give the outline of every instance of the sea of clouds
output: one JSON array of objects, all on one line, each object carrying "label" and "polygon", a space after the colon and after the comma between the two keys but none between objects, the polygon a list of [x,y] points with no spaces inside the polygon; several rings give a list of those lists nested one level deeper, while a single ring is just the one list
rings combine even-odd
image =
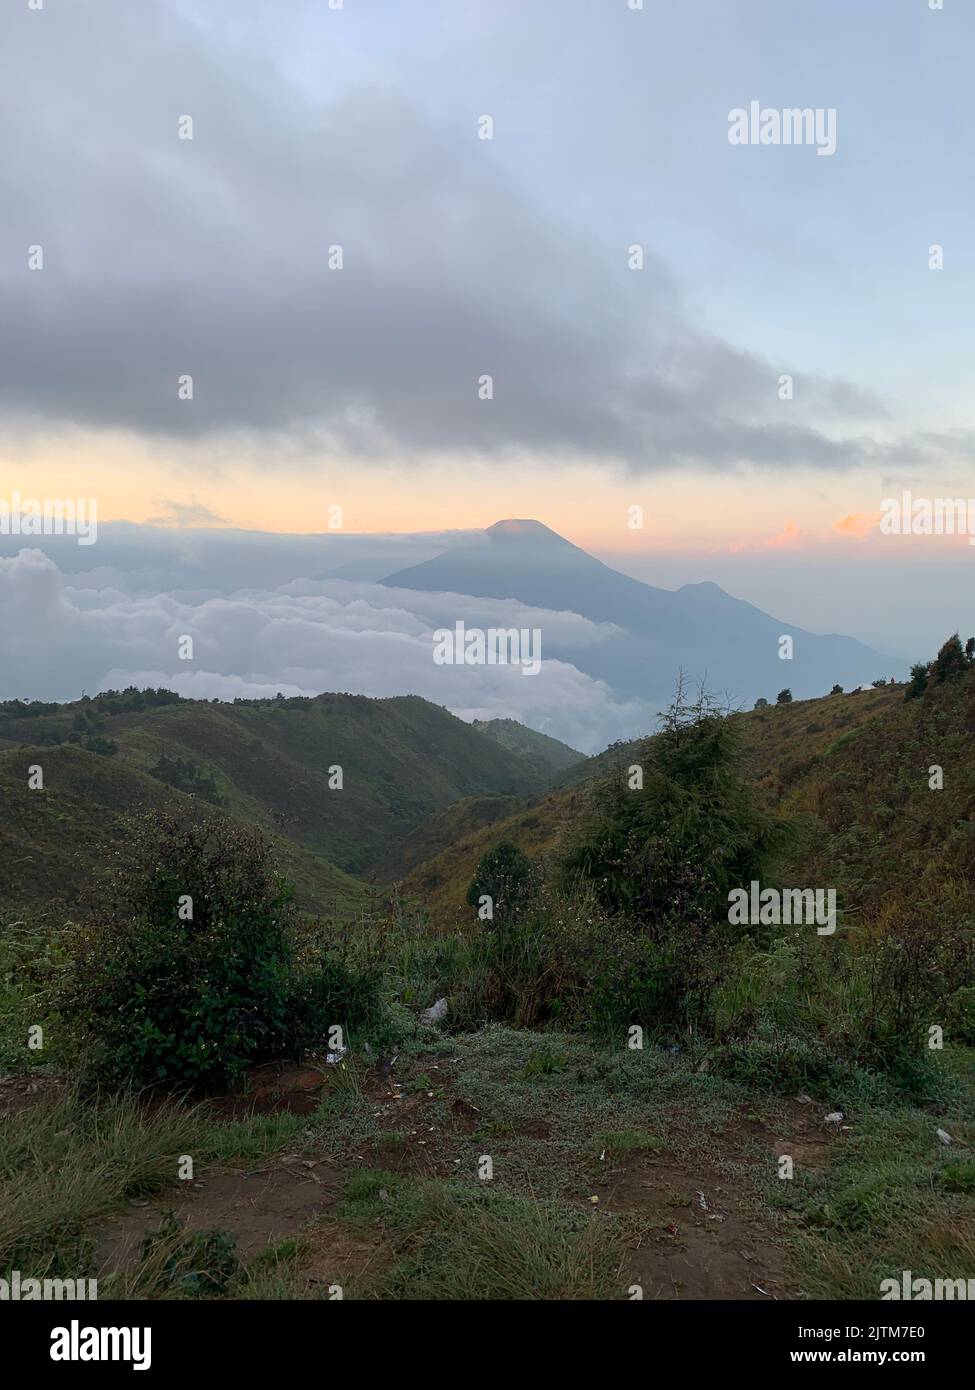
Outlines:
[{"label": "sea of clouds", "polygon": [[[625,699],[572,664],[571,654],[620,635],[616,626],[593,622],[577,614],[536,609],[520,602],[386,587],[370,580],[295,577],[270,587],[242,586],[223,591],[199,585],[204,573],[186,560],[185,544],[199,548],[199,538],[172,532],[147,569],[145,549],[140,554],[142,564],[126,570],[114,564],[67,574],[48,547],[24,546],[0,561],[0,698],[69,700],[111,688],[163,686],[190,698],[223,699],[345,691],[375,697],[416,694],[449,709],[463,719],[511,717],[589,753],[618,737],[643,732],[653,721],[653,710],[642,702]],[[538,675],[526,679],[518,666],[443,666],[433,662],[434,632],[462,619],[468,627],[538,628],[542,634],[542,667]],[[288,568],[286,545],[269,537],[252,540],[255,551],[264,540],[279,552],[279,572]],[[180,640],[193,637],[193,660],[180,660]],[[545,647],[557,650],[560,656],[545,658]]]}]

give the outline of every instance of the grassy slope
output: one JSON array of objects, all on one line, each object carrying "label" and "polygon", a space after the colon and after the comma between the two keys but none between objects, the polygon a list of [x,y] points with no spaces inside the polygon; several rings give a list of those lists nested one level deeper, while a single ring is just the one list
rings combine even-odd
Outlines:
[{"label": "grassy slope", "polygon": [[[58,900],[69,905],[97,867],[101,850],[123,834],[122,817],[147,809],[178,806],[191,813],[221,814],[205,803],[198,803],[118,759],[88,752],[74,745],[0,750],[0,896],[6,905],[45,905]],[[370,896],[366,887],[302,846],[274,833],[270,837],[281,870],[295,886],[298,904],[310,910],[326,909],[341,916],[366,905]],[[43,768],[44,790],[28,790],[27,767],[38,764]]]},{"label": "grassy slope", "polygon": [[[785,813],[804,818],[809,828],[802,851],[802,866],[811,880],[836,883],[848,904],[865,913],[886,913],[898,903],[906,907],[940,897],[954,884],[958,889],[958,909],[971,894],[975,873],[975,679],[975,672],[962,680],[933,689],[923,699],[895,703],[880,720],[846,730],[823,757],[807,767],[798,765],[781,801]],[[932,789],[928,780],[931,768],[942,768],[944,788]]]},{"label": "grassy slope", "polygon": [[522,756],[530,764],[534,763],[541,773],[563,771],[585,760],[584,756],[561,741],[527,727],[512,719],[495,719],[486,721],[474,721],[473,726],[503,747]]},{"label": "grassy slope", "polygon": [[522,809],[524,802],[519,797],[500,795],[461,798],[429,817],[419,827],[403,840],[392,845],[377,866],[377,875],[382,882],[395,882],[448,847]]},{"label": "grassy slope", "polygon": [[[463,798],[434,813],[404,840],[392,844],[377,866],[377,875],[382,882],[395,882],[448,847],[478,831],[536,802],[537,798],[524,799],[513,795],[487,795]],[[540,785],[548,785],[569,769],[590,761],[563,743],[530,729],[511,719],[497,719],[489,721],[474,721],[473,727],[516,756],[524,769],[536,777]]]},{"label": "grassy slope", "polygon": [[[78,745],[54,744],[28,751],[46,736],[67,737],[79,705],[69,705],[47,716],[4,721],[0,727],[0,767],[11,794],[0,801],[0,841],[7,849],[3,882],[9,901],[49,896],[62,881],[74,885],[69,865],[76,852],[95,854],[121,811],[159,805],[181,796],[147,774],[162,755],[190,760],[216,783],[224,813],[259,827],[276,840],[282,869],[294,880],[305,904],[329,910],[337,896],[350,905],[363,897],[348,875],[378,876],[378,863],[428,818],[460,798],[482,795],[530,795],[548,784],[551,774],[498,744],[441,708],[415,697],[374,700],[348,695],[323,695],[313,700],[247,705],[189,702],[103,717],[100,735],[119,746],[111,757],[88,752]],[[45,793],[26,792],[26,766],[36,761],[45,767]],[[343,789],[329,788],[330,767],[343,768]]]},{"label": "grassy slope", "polygon": [[[784,814],[798,814],[810,809],[809,789],[824,769],[851,760],[849,736],[877,723],[881,742],[889,723],[897,728],[904,717],[903,687],[888,687],[852,695],[831,696],[734,715],[742,724],[752,777],[771,803],[780,805]],[[515,842],[531,857],[556,850],[565,831],[586,811],[586,782],[609,771],[615,762],[624,767],[640,761],[640,742],[621,743],[567,771],[559,787],[541,800],[523,805],[506,818],[478,829],[472,828],[429,861],[416,867],[403,879],[402,890],[426,905],[434,924],[445,928],[469,920],[466,892],[478,860],[488,850],[503,840]]]}]

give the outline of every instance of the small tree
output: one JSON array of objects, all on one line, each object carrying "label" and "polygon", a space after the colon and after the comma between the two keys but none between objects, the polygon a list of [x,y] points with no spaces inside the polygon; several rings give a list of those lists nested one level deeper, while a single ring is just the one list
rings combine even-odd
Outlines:
[{"label": "small tree", "polygon": [[927,689],[931,664],[923,662],[913,664],[910,670],[910,680],[905,691],[905,700],[911,700],[921,697]]},{"label": "small tree", "polygon": [[940,649],[931,669],[932,684],[940,684],[959,678],[967,673],[971,666],[971,661],[957,633],[946,640]]},{"label": "small tree", "polygon": [[793,701],[793,696],[790,688],[785,688],[779,692],[776,698],[776,703],[780,705],[790,703]]},{"label": "small tree", "polygon": [[517,918],[529,899],[533,883],[532,865],[521,849],[509,842],[503,842],[482,857],[468,890],[467,901],[472,907],[479,908],[481,897],[488,896],[491,900],[493,921],[502,923]]},{"label": "small tree", "polygon": [[838,684],[834,684],[831,689],[830,695],[839,695],[843,694],[843,687]]},{"label": "small tree", "polygon": [[680,687],[656,737],[648,741],[639,760],[644,768],[643,787],[636,788],[618,771],[593,787],[591,811],[562,864],[569,887],[581,879],[595,894],[598,903],[640,953],[631,956],[629,983],[643,982],[661,1020],[683,1021],[698,1015],[716,957],[732,938],[728,918],[728,893],[755,880],[767,882],[790,831],[761,806],[746,773],[739,722],[724,716],[705,695],[688,702]]},{"label": "small tree", "polygon": [[768,708],[769,704],[768,700],[763,697],[759,697],[756,701],[754,707],[756,709],[763,709]]}]

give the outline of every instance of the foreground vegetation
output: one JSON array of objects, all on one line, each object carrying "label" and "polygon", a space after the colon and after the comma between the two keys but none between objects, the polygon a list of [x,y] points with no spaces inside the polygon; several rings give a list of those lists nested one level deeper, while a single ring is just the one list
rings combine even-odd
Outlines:
[{"label": "foreground vegetation", "polygon": [[[509,825],[479,827],[467,849],[463,925],[450,931],[405,896],[357,920],[319,921],[298,910],[264,839],[219,815],[177,815],[170,805],[131,820],[123,843],[71,916],[26,911],[3,923],[0,943],[0,1153],[0,1271],[94,1273],[123,1295],[146,1297],[334,1297],[399,1298],[625,1298],[648,1285],[646,1297],[876,1297],[881,1279],[902,1271],[975,1278],[975,890],[966,781],[975,698],[972,664],[944,662],[920,690],[863,692],[874,713],[843,733],[829,726],[829,696],[809,755],[755,759],[756,729],[802,718],[794,702],[734,717],[680,691],[655,738],[603,760],[592,783],[571,792],[574,817],[529,853]],[[242,1251],[216,1195],[255,1168],[275,1182],[301,1168],[322,1202],[293,1216],[284,1237]],[[729,892],[753,883],[836,886],[837,930],[729,920]],[[104,1226],[137,1203],[149,1221],[124,1259],[104,1252]],[[265,1068],[286,1069],[265,1114],[245,1114]],[[736,1254],[761,1229],[752,1275]],[[212,1229],[188,1220],[208,1199],[214,1193]],[[720,1271],[700,1286],[696,1270]]]}]

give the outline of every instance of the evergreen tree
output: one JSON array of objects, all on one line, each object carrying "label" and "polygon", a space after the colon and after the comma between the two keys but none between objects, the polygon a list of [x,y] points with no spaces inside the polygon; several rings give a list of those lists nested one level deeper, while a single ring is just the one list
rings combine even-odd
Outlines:
[{"label": "evergreen tree", "polygon": [[911,678],[905,691],[905,700],[917,699],[924,694],[928,684],[930,667],[929,663],[920,662],[912,665],[910,673]]},{"label": "evergreen tree", "polygon": [[934,662],[931,673],[932,683],[939,684],[961,677],[969,670],[971,664],[957,633],[947,639],[940,649]]}]

